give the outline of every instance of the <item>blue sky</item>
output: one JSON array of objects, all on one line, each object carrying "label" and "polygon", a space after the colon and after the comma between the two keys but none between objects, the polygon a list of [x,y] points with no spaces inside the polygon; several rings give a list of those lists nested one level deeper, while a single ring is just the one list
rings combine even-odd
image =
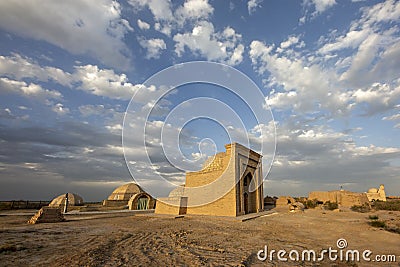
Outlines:
[{"label": "blue sky", "polygon": [[[131,179],[125,161],[121,142],[123,116],[134,93],[142,106],[151,102],[152,88],[143,84],[148,78],[167,67],[190,61],[210,61],[230,65],[250,77],[261,90],[274,115],[276,126],[277,151],[263,190],[270,195],[305,195],[312,190],[332,190],[340,188],[362,192],[383,182],[389,195],[400,195],[400,33],[400,1],[283,0],[217,1],[191,0],[183,1],[151,0],[45,1],[8,0],[0,2],[0,199],[49,199],[67,191],[79,193],[87,200],[95,201],[103,199],[117,186]],[[255,142],[272,140],[268,125],[264,125],[268,134],[258,135],[248,110],[225,89],[206,84],[185,85],[164,97],[158,108],[159,116],[150,121],[148,140],[157,143],[161,120],[184,100],[202,96],[222,100],[236,111],[246,123],[245,132],[233,127],[230,131],[237,137],[247,133]],[[184,155],[200,164],[214,149],[210,137],[220,152],[228,139],[224,127],[218,127],[210,120],[196,120],[182,129],[180,141]],[[183,173],[174,168],[158,151],[152,151],[156,169],[177,183],[185,181]],[[132,147],[136,167],[141,165],[141,152]],[[143,141],[143,136],[132,136],[132,143]],[[204,155],[199,152],[199,143],[205,146]],[[166,194],[169,189],[159,188],[159,195]],[[174,124],[167,133],[179,132]],[[142,176],[151,181],[151,171]]]}]

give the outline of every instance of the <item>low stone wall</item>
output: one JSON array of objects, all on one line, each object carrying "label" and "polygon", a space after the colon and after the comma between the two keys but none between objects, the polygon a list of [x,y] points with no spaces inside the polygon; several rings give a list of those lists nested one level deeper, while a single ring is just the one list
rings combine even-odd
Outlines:
[{"label": "low stone wall", "polygon": [[28,201],[18,200],[14,200],[12,201],[0,201],[0,210],[6,210],[25,209],[39,209],[43,207],[44,206],[48,206],[50,202],[51,201]]},{"label": "low stone wall", "polygon": [[103,200],[103,206],[110,207],[119,207],[128,205],[128,200]]},{"label": "low stone wall", "polygon": [[44,223],[50,223],[61,222],[65,220],[60,208],[56,207],[42,207],[28,222],[29,224]]}]

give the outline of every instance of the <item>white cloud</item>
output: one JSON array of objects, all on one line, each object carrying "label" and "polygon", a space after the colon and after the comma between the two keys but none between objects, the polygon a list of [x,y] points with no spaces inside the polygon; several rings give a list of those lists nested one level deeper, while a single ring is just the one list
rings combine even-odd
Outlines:
[{"label": "white cloud", "polygon": [[358,89],[352,92],[352,97],[356,103],[366,103],[369,105],[364,108],[367,115],[378,113],[393,109],[400,101],[400,79],[397,84],[391,85],[387,84],[375,83],[370,87],[366,89]]},{"label": "white cloud", "polygon": [[148,7],[153,16],[155,22],[154,29],[170,37],[172,31],[180,31],[186,23],[196,23],[203,20],[208,20],[214,9],[208,2],[208,0],[187,0],[181,5],[175,8],[175,11],[173,11],[171,2],[168,0],[129,0],[128,3],[136,9],[141,9],[145,7]]},{"label": "white cloud", "polygon": [[194,53],[198,53],[199,55],[204,57],[208,60],[218,61],[233,64],[239,64],[242,59],[242,55],[244,48],[239,42],[241,39],[241,35],[236,33],[233,28],[227,27],[221,32],[215,32],[213,24],[209,22],[203,21],[196,24],[192,31],[182,34],[178,33],[172,38],[176,42],[175,47],[175,52],[180,57],[184,52],[186,47]]},{"label": "white cloud", "polygon": [[[339,77],[334,68],[327,68],[318,64],[309,63],[303,58],[282,56],[274,52],[274,47],[266,45],[259,41],[253,41],[250,46],[250,56],[253,65],[260,74],[269,73],[270,77],[266,80],[270,88],[277,88],[280,90],[272,90],[266,102],[272,107],[281,110],[290,110],[313,113],[328,110],[330,115],[346,115],[357,106],[361,107],[366,116],[387,111],[394,108],[396,104],[400,101],[400,80],[396,80],[389,83],[372,82],[371,76],[363,79],[370,82],[369,86],[354,88],[342,88],[343,76],[348,75],[353,68],[356,69],[355,65],[362,69],[357,71],[359,78],[363,69],[371,65],[371,59],[370,55],[374,54],[369,50],[362,54],[358,54],[359,60],[354,61],[348,72]],[[375,40],[373,35],[370,40]],[[358,51],[363,51],[362,47]],[[381,77],[386,75],[382,73]]]},{"label": "white cloud", "polygon": [[155,20],[158,21],[166,21],[171,20],[173,19],[173,15],[171,9],[171,2],[168,0],[128,0],[128,3],[135,8],[141,9],[142,8],[146,6],[149,8],[153,15]]},{"label": "white cloud", "polygon": [[243,60],[244,46],[241,44],[239,44],[234,50],[231,56],[227,62],[227,64],[232,65],[232,66],[240,64]]},{"label": "white cloud", "polygon": [[[307,20],[316,18],[319,15],[323,13],[334,6],[337,2],[334,0],[303,0],[302,4],[305,10],[304,15],[304,16],[299,19],[299,23],[300,25],[304,24]],[[312,12],[311,14],[311,10],[315,10]]]},{"label": "white cloud", "polygon": [[280,46],[283,49],[285,49],[290,47],[298,43],[299,41],[299,37],[294,36],[290,36],[287,40],[281,43]]},{"label": "white cloud", "polygon": [[264,1],[262,0],[250,0],[247,2],[247,6],[249,15],[253,14],[257,9],[258,8],[260,7],[262,2]]},{"label": "white cloud", "polygon": [[[318,52],[324,55],[330,54],[341,55],[347,49],[351,49],[352,53],[345,58],[338,57],[336,64],[342,68],[341,80],[347,83],[352,87],[367,87],[376,82],[390,82],[394,79],[398,78],[398,74],[400,70],[400,65],[399,60],[392,60],[400,57],[400,50],[399,46],[400,40],[398,36],[398,27],[390,24],[384,25],[389,22],[397,22],[400,18],[400,3],[395,1],[388,0],[383,3],[379,3],[375,5],[361,9],[362,13],[361,18],[352,22],[348,32],[338,36],[331,41],[322,45]],[[363,79],[359,79],[362,75]]]},{"label": "white cloud", "polygon": [[400,113],[396,114],[392,115],[393,116],[384,117],[383,120],[400,120]]},{"label": "white cloud", "polygon": [[166,23],[160,24],[162,23],[157,22],[154,26],[155,30],[156,30],[170,37],[171,35],[172,28],[170,24]]},{"label": "white cloud", "polygon": [[155,21],[159,23],[173,23],[177,25],[181,25],[187,21],[196,21],[202,19],[207,19],[213,13],[214,9],[208,2],[208,0],[186,0],[181,6],[177,7],[175,13],[173,13],[170,0],[128,0],[128,3],[135,8],[140,9],[144,7],[148,7],[153,15]]},{"label": "white cloud", "polygon": [[370,27],[375,23],[380,22],[384,22],[399,19],[400,15],[400,2],[393,0],[387,0],[377,4],[371,7],[367,7],[363,9],[363,15],[361,20],[357,23],[359,26]]},{"label": "white cloud", "polygon": [[139,19],[138,18],[137,23],[138,27],[142,30],[146,30],[150,29],[150,24],[149,24],[146,22]]},{"label": "white cloud", "polygon": [[398,29],[394,22],[400,20],[400,4],[391,0],[368,7],[362,8],[360,18],[352,22],[347,32],[339,35],[335,29],[326,37],[320,38],[316,51],[301,51],[289,48],[302,44],[299,37],[291,36],[277,47],[255,40],[251,42],[249,55],[255,70],[261,75],[270,75],[263,80],[272,90],[267,100],[270,105],[281,110],[289,110],[314,113],[328,111],[330,115],[345,115],[359,107],[369,116],[378,113],[385,112],[393,108],[399,100],[398,95],[400,64],[400,51]]},{"label": "white cloud", "polygon": [[69,108],[64,107],[64,105],[62,103],[58,103],[54,105],[52,109],[55,112],[59,115],[64,115],[69,113],[70,112]]},{"label": "white cloud", "polygon": [[362,29],[364,30],[352,30],[348,32],[343,36],[338,37],[333,43],[327,43],[322,47],[319,50],[320,53],[324,54],[347,48],[351,48],[355,49],[356,48],[367,38],[370,33],[371,32],[367,29]]},{"label": "white cloud", "polygon": [[193,20],[208,19],[211,14],[213,13],[214,9],[208,2],[208,0],[188,0],[184,2],[183,6],[181,6],[176,10],[175,14],[175,18],[181,23],[185,22],[187,20]]},{"label": "white cloud", "polygon": [[336,1],[334,0],[312,0],[313,4],[315,5],[315,9],[317,13],[322,13],[336,4]]},{"label": "white cloud", "polygon": [[[41,98],[47,97],[56,99],[61,98],[61,94],[57,91],[44,89],[39,85],[27,81],[32,79],[36,81],[45,82],[51,81],[73,89],[77,88],[92,94],[117,99],[128,100],[141,88],[146,89],[143,85],[139,84],[135,85],[129,82],[126,74],[117,74],[111,69],[101,69],[95,65],[75,66],[74,72],[70,74],[60,69],[47,66],[41,66],[29,58],[25,58],[17,54],[10,56],[0,56],[0,77],[3,77],[3,84],[7,91],[19,92],[24,95],[40,95]],[[149,51],[155,54],[157,47],[156,47]]]},{"label": "white cloud", "polygon": [[337,1],[333,0],[304,0],[303,2],[303,6],[313,6],[315,10],[312,15],[314,17],[324,12],[335,5]]},{"label": "white cloud", "polygon": [[111,98],[117,99],[128,100],[132,98],[133,94],[137,92],[140,89],[145,89],[144,85],[138,84],[139,85],[134,85],[128,82],[127,76],[124,74],[116,74],[113,70],[109,69],[99,69],[98,66],[92,65],[87,65],[83,66],[76,66],[75,71],[73,75],[75,80],[80,84],[78,88],[92,94],[100,96],[105,96]]},{"label": "white cloud", "polygon": [[356,54],[354,56],[350,68],[342,75],[341,80],[350,80],[354,81],[358,84],[361,84],[355,81],[360,79],[358,78],[369,69],[371,64],[372,64],[379,49],[380,36],[375,34],[371,34],[361,43]]},{"label": "white cloud", "polygon": [[273,108],[286,109],[304,112],[314,112],[319,106],[333,114],[345,114],[349,109],[347,95],[341,93],[336,86],[334,81],[337,80],[337,76],[334,72],[321,68],[319,65],[307,63],[304,59],[295,57],[291,58],[274,53],[274,47],[265,44],[259,41],[253,41],[250,45],[250,49],[249,53],[252,63],[260,74],[264,74],[267,72],[271,75],[267,80],[269,88],[282,87],[284,92],[280,92],[272,91],[267,101]]},{"label": "white cloud", "polygon": [[63,95],[59,92],[54,90],[43,89],[40,85],[32,83],[27,83],[23,81],[18,81],[9,79],[4,77],[0,79],[0,92],[9,93],[15,93],[25,97],[31,97],[39,99],[41,101],[45,101],[48,99],[61,99]]},{"label": "white cloud", "polygon": [[[180,58],[187,47],[193,53],[211,60],[222,62],[232,65],[240,64],[243,60],[244,45],[240,43],[241,39],[241,35],[235,32],[233,28],[228,26],[222,32],[216,32],[212,23],[208,21],[215,10],[207,0],[186,0],[173,11],[171,2],[167,0],[129,0],[128,3],[136,9],[149,8],[155,20],[154,29],[170,37],[172,35],[175,42],[175,52]],[[166,49],[165,43],[160,39],[139,39],[140,45],[148,50],[147,58],[158,58],[161,51]],[[187,25],[192,26],[192,32],[184,31]]]},{"label": "white cloud", "polygon": [[162,52],[162,50],[165,50],[166,49],[166,45],[163,39],[155,38],[153,39],[139,39],[139,44],[144,48],[145,48],[147,52],[146,57],[148,59],[155,58],[153,59],[158,59],[160,56]]},{"label": "white cloud", "polygon": [[88,54],[106,65],[124,69],[130,67],[129,51],[123,40],[124,37],[128,32],[133,30],[127,20],[121,18],[121,7],[116,1],[106,0],[93,1],[87,0],[74,0],[63,2],[58,2],[50,0],[42,1],[40,5],[35,2],[20,0],[12,0],[8,1],[0,1],[0,27],[7,31],[26,37],[32,38],[38,40],[43,40],[64,49],[73,54]]},{"label": "white cloud", "polygon": [[71,75],[58,68],[50,67],[42,67],[32,60],[33,59],[23,57],[18,54],[13,54],[10,56],[0,56],[0,76],[6,76],[11,77],[20,80],[26,78],[34,78],[40,81],[46,82],[50,81],[54,81],[65,86],[70,84]]}]

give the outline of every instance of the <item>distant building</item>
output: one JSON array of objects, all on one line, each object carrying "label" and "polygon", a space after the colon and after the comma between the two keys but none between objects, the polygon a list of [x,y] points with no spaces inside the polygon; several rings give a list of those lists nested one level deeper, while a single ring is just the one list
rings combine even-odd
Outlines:
[{"label": "distant building", "polygon": [[342,190],[337,190],[333,191],[314,191],[309,193],[308,199],[312,200],[316,199],[318,201],[322,203],[330,202],[333,203],[337,203],[342,206],[345,207],[351,207],[355,205],[360,206],[365,204],[369,205],[369,201],[366,193],[358,193]]},{"label": "distant building", "polygon": [[155,200],[152,196],[147,193],[138,185],[134,183],[127,183],[115,189],[106,200],[103,201],[103,205],[111,207],[126,206],[128,205],[129,209],[133,210],[137,210],[154,209],[155,204]]},{"label": "distant building", "polygon": [[380,189],[374,188],[370,188],[367,193],[366,193],[369,200],[370,201],[378,201],[376,200],[382,201],[386,201],[386,196],[383,183],[381,184],[379,188]]},{"label": "distant building", "polygon": [[[77,194],[73,193],[67,193],[68,195],[68,206],[80,206],[84,205],[84,202],[82,197]],[[65,206],[66,198],[66,194],[63,194],[55,198],[50,202],[49,206],[52,207],[63,207]]]},{"label": "distant building", "polygon": [[155,212],[165,214],[196,214],[226,216],[236,216],[263,211],[264,207],[262,170],[261,155],[237,143],[225,145],[226,152],[219,153],[209,159],[204,165],[203,169],[199,171],[186,173],[186,182],[184,186],[180,186],[173,190],[167,198],[158,198]]}]

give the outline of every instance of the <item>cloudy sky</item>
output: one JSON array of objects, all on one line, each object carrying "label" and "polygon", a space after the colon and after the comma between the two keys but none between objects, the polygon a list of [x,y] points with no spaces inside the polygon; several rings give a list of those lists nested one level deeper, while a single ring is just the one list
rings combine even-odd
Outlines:
[{"label": "cloudy sky", "polygon": [[[0,199],[48,199],[68,191],[79,193],[88,201],[103,200],[115,187],[131,180],[122,149],[122,129],[124,114],[133,95],[142,107],[152,102],[151,94],[160,89],[144,84],[149,77],[170,66],[191,61],[208,61],[226,64],[244,73],[259,87],[275,118],[277,146],[275,158],[264,186],[266,195],[305,195],[312,190],[334,190],[340,188],[362,192],[383,182],[389,195],[400,195],[400,1],[348,0],[251,0],[223,1],[191,0],[179,1],[157,0],[76,0],[64,1],[42,0],[35,1],[8,0],[0,2]],[[151,149],[149,153],[155,165],[151,170],[142,168],[142,151],[133,145],[144,141],[142,135],[131,134],[132,144],[128,149],[134,159],[128,162],[151,183],[153,170],[179,183],[185,180],[182,168],[174,168],[155,145],[160,145],[159,130],[164,127],[167,135],[178,132],[181,149],[188,160],[201,162],[205,155],[215,151],[223,151],[228,132],[238,136],[247,135],[253,140],[271,141],[271,124],[255,124],[250,115],[243,115],[245,133],[227,118],[224,125],[208,120],[198,119],[181,128],[163,122],[176,106],[194,97],[207,97],[224,102],[239,114],[248,112],[232,94],[215,85],[195,84],[174,90],[159,101],[148,123],[146,141]],[[138,116],[132,125],[144,119]],[[160,188],[159,196],[168,192]],[[162,145],[169,146],[168,138]],[[199,142],[206,148],[202,152]],[[266,128],[261,135],[259,128]]]}]

